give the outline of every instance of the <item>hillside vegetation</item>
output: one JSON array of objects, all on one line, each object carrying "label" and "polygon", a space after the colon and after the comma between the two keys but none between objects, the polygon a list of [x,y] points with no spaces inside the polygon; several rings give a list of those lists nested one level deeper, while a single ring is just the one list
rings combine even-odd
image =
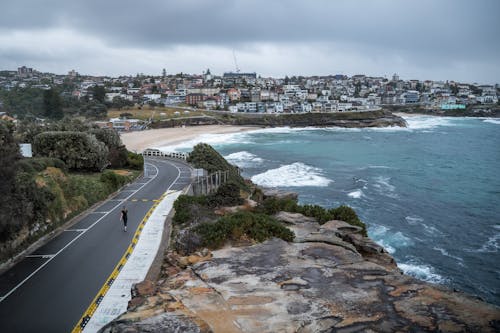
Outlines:
[{"label": "hillside vegetation", "polygon": [[[2,194],[0,205],[0,263],[8,259],[41,237],[99,201],[103,200],[126,183],[138,176],[143,167],[143,157],[126,151],[116,131],[92,128],[78,122],[48,124],[43,127],[25,123],[16,128],[12,123],[0,121],[0,190]],[[20,155],[18,141],[33,143],[34,158],[24,158]],[[106,166],[115,168],[105,170]]]},{"label": "hillside vegetation", "polygon": [[276,219],[275,215],[282,211],[300,213],[305,216],[312,217],[320,224],[333,220],[341,220],[361,228],[360,233],[366,237],[366,226],[358,217],[353,209],[344,205],[336,208],[326,209],[317,205],[299,205],[296,199],[264,196],[263,191],[255,185],[243,179],[237,172],[237,168],[228,163],[217,151],[207,144],[197,144],[190,156],[189,160],[196,168],[203,168],[211,172],[219,170],[230,170],[231,178],[229,182],[219,187],[215,192],[208,195],[195,196],[181,195],[174,204],[175,214],[173,218],[174,230],[171,243],[176,251],[183,255],[188,255],[203,248],[216,249],[221,247],[228,243],[241,242],[262,242],[267,239],[275,237],[288,241],[293,241],[294,235],[287,227]]}]

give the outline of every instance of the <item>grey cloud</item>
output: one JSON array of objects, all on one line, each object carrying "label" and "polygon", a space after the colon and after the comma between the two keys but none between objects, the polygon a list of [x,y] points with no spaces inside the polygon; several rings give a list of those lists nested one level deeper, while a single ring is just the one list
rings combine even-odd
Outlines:
[{"label": "grey cloud", "polygon": [[450,62],[483,61],[498,65],[498,55],[500,51],[500,22],[497,18],[500,8],[500,0],[469,1],[465,0],[423,0],[417,1],[387,0],[300,0],[181,0],[177,1],[145,0],[81,0],[77,1],[57,0],[42,1],[36,0],[4,1],[0,6],[0,30],[9,31],[51,29],[67,29],[98,38],[110,48],[129,48],[163,50],[180,45],[207,45],[239,49],[259,43],[280,43],[302,45],[317,43],[344,45],[370,57],[379,58],[394,54],[421,66],[431,63],[443,66]]}]

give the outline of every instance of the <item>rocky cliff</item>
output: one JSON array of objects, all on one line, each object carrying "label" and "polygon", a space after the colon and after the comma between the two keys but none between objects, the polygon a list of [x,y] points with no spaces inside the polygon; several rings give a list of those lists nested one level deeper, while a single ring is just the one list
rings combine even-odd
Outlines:
[{"label": "rocky cliff", "polygon": [[295,213],[280,212],[275,217],[287,225],[295,234],[294,242],[289,243],[279,239],[272,239],[258,244],[242,241],[212,252],[204,250],[184,258],[171,251],[166,256],[159,281],[145,281],[134,287],[128,311],[103,328],[101,332],[312,332],[413,332],[430,331],[453,332],[498,332],[500,328],[500,312],[498,308],[466,295],[423,282],[402,274],[391,256],[369,239],[360,235],[360,228],[335,219],[319,226],[314,219]]}]

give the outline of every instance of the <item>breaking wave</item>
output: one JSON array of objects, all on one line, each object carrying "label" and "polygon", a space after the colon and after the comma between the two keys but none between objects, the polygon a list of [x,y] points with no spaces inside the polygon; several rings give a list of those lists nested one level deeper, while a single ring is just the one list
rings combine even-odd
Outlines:
[{"label": "breaking wave", "polygon": [[213,146],[216,145],[243,144],[247,144],[252,143],[249,135],[248,137],[248,133],[235,133],[213,134],[204,134],[200,135],[193,139],[182,142],[177,144],[160,147],[158,148],[162,151],[170,152],[175,151],[185,151],[190,150],[197,144],[202,142]]},{"label": "breaking wave", "polygon": [[285,165],[275,169],[268,170],[263,173],[252,176],[251,180],[258,185],[269,187],[297,187],[306,186],[325,187],[334,181],[322,176],[322,169],[321,169],[306,165],[300,162],[296,162],[289,165]]},{"label": "breaking wave", "polygon": [[361,198],[364,194],[362,190],[360,189],[353,191],[347,194],[349,197],[357,199]]},{"label": "breaking wave", "polygon": [[379,177],[375,177],[375,184],[373,184],[374,188],[381,194],[391,198],[398,198],[398,196],[396,192],[395,194],[396,187],[390,183],[390,177],[378,176]]},{"label": "breaking wave", "polygon": [[263,159],[253,154],[246,151],[242,151],[234,153],[224,156],[229,162],[235,164],[239,167],[245,167],[254,166],[260,164],[264,161]]},{"label": "breaking wave", "polygon": [[483,120],[483,122],[487,123],[496,124],[500,125],[500,119],[485,119],[487,120]]},{"label": "breaking wave", "polygon": [[412,240],[399,231],[394,233],[389,232],[390,229],[384,226],[381,225],[370,228],[369,233],[370,237],[378,244],[384,247],[390,254],[394,254],[397,250],[399,248],[407,247],[413,244]]},{"label": "breaking wave", "polygon": [[447,281],[445,278],[435,272],[433,267],[424,265],[419,265],[412,263],[401,263],[397,265],[404,273],[419,279],[432,283],[441,284]]}]

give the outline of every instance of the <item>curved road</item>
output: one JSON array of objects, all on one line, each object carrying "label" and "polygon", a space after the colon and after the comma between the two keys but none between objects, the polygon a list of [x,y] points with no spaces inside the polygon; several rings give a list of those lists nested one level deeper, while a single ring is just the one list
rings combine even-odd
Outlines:
[{"label": "curved road", "polygon": [[[0,332],[70,332],[77,323],[121,258],[130,244],[136,228],[157,199],[168,190],[180,190],[190,183],[191,169],[183,163],[164,159],[146,159],[147,174],[124,188],[112,198],[102,203],[56,237],[32,253],[0,276]],[[129,209],[128,231],[124,233],[120,219],[120,211],[123,204]]]}]

